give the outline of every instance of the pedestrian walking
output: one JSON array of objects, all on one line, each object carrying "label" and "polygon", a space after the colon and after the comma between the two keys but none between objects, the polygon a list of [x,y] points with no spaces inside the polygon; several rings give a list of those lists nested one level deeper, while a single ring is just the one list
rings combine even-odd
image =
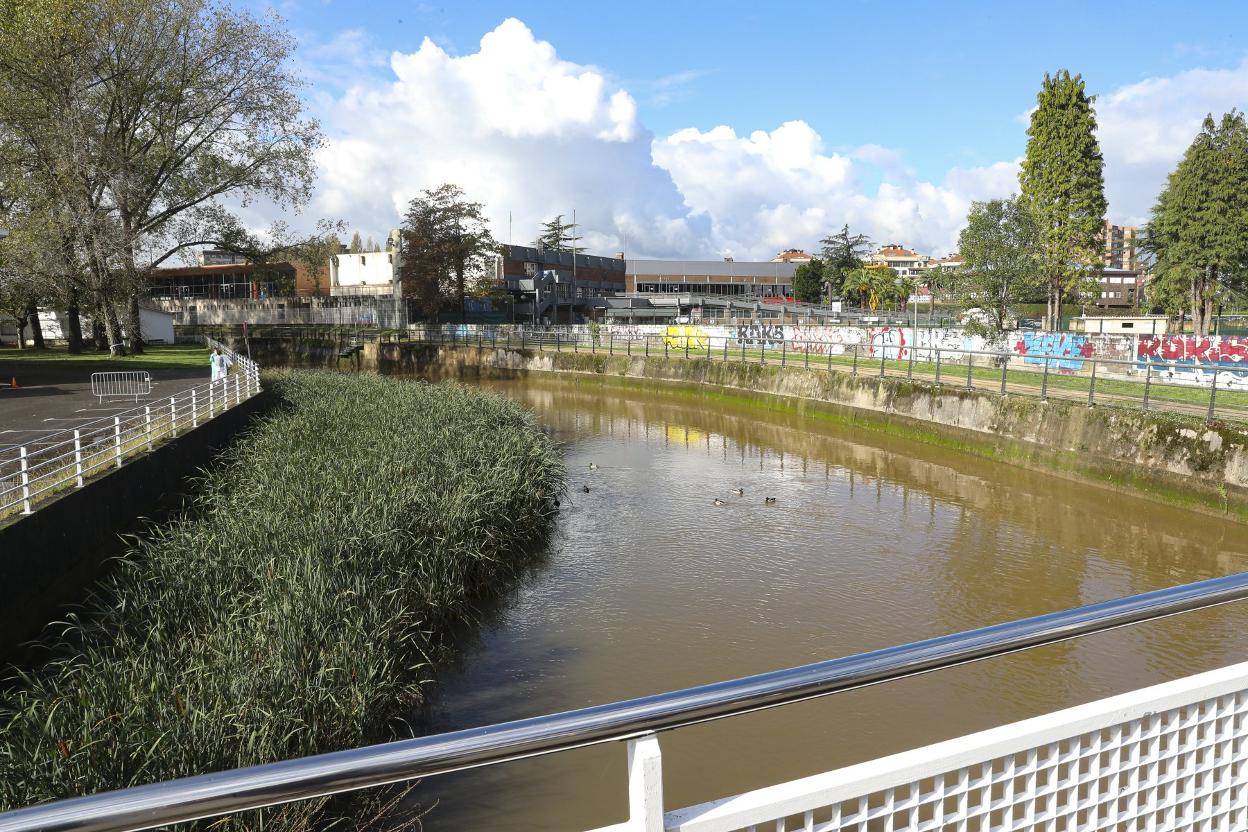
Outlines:
[{"label": "pedestrian walking", "polygon": [[227,355],[226,355],[218,348],[214,348],[213,352],[210,356],[210,363],[212,375],[210,380],[214,382],[225,379],[232,363]]}]

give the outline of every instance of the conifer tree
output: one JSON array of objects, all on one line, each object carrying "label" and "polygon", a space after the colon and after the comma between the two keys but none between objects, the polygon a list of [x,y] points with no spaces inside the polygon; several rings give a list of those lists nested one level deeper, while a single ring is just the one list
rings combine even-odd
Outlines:
[{"label": "conifer tree", "polygon": [[579,252],[583,250],[575,245],[573,224],[563,222],[563,215],[556,215],[553,219],[542,223],[542,231],[535,242],[536,245],[547,250],[565,252]]},{"label": "conifer tree", "polygon": [[360,234],[358,231],[353,233],[349,248],[350,253],[355,254],[362,253],[365,251],[363,242]]},{"label": "conifer tree", "polygon": [[1248,280],[1248,128],[1243,114],[1232,110],[1217,123],[1207,114],[1199,133],[1170,177],[1155,205],[1145,234],[1145,246],[1156,258],[1155,276],[1149,290],[1150,299],[1173,298],[1182,292],[1191,311],[1194,333],[1207,336],[1217,297],[1242,290]]},{"label": "conifer tree", "polygon": [[1047,327],[1056,330],[1063,300],[1089,290],[1102,267],[1103,224],[1107,206],[1104,193],[1103,158],[1095,133],[1094,97],[1087,95],[1082,77],[1063,70],[1053,76],[1046,74],[1030,121],[1027,148],[1020,175],[1021,196],[1039,224],[1042,267],[1047,289]]}]

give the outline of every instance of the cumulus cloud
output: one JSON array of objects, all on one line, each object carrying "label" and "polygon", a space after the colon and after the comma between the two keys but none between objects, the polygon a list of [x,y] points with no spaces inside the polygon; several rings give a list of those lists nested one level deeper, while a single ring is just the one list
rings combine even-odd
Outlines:
[{"label": "cumulus cloud", "polygon": [[1098,135],[1105,158],[1106,189],[1112,215],[1121,222],[1143,222],[1166,178],[1196,135],[1206,114],[1212,113],[1216,118],[1235,107],[1243,108],[1248,99],[1248,59],[1231,68],[1189,70],[1170,77],[1149,79],[1100,95],[1095,104],[1098,121]]},{"label": "cumulus cloud", "polygon": [[[332,140],[322,155],[315,213],[342,218],[378,238],[397,223],[408,201],[424,188],[453,181],[486,206],[496,236],[507,240],[509,211],[514,242],[531,242],[542,220],[576,209],[588,249],[607,254],[626,248],[631,256],[770,258],[780,248],[810,245],[845,222],[880,242],[895,241],[936,253],[953,251],[971,201],[1008,195],[1017,190],[1018,159],[975,168],[952,168],[936,181],[919,180],[898,149],[874,144],[836,151],[804,120],[792,120],[771,129],[739,134],[733,127],[689,128],[656,138],[641,124],[633,95],[601,69],[560,59],[553,45],[537,38],[520,20],[508,19],[483,37],[476,52],[457,57],[427,38],[415,52],[392,54],[379,75],[376,56],[350,57],[351,47],[369,48],[358,32],[321,48],[353,80],[339,83],[328,101],[317,99]],[[1166,174],[1190,141],[1206,111],[1223,112],[1248,94],[1248,65],[1222,71],[1201,70],[1143,82],[1103,94],[1096,102],[1113,218],[1142,220]],[[671,76],[676,87],[698,76]]]},{"label": "cumulus cloud", "polygon": [[496,237],[507,240],[509,211],[515,242],[534,240],[541,220],[576,209],[591,249],[610,252],[627,238],[651,253],[675,255],[698,249],[705,238],[705,222],[689,217],[670,177],[650,162],[650,136],[638,121],[635,100],[596,69],[560,60],[551,44],[537,40],[523,23],[511,18],[481,39],[479,51],[462,57],[452,56],[427,38],[415,53],[394,53],[389,60],[393,78],[382,84],[364,80],[351,87],[326,113],[331,140],[321,157],[321,178],[315,207],[319,213],[342,217],[377,234],[396,223],[408,202],[422,189],[453,181],[486,205]]}]

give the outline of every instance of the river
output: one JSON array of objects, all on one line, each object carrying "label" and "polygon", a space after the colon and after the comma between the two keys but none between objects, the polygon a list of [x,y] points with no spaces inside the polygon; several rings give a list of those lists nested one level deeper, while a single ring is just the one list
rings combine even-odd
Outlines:
[{"label": "river", "polygon": [[[873,432],[689,395],[605,387],[595,382],[532,379],[488,385],[532,409],[566,447],[570,491],[545,558],[484,624],[431,693],[425,730],[441,732],[587,706],[821,660],[1248,569],[1248,532],[1241,526],[1092,487]],[[1248,607],[1239,605],[1195,613],[894,683],[660,735],[668,809],[815,773],[1239,661]],[[416,791],[429,829],[577,830],[623,821],[626,814],[625,747],[617,743],[426,780]]]}]

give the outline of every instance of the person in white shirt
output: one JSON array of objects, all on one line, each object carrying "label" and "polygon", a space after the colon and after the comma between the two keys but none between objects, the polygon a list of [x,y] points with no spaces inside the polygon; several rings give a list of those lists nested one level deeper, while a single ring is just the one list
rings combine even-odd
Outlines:
[{"label": "person in white shirt", "polygon": [[232,362],[230,361],[229,357],[222,353],[220,349],[216,348],[210,356],[210,363],[212,374],[211,378],[212,382],[225,379]]}]

